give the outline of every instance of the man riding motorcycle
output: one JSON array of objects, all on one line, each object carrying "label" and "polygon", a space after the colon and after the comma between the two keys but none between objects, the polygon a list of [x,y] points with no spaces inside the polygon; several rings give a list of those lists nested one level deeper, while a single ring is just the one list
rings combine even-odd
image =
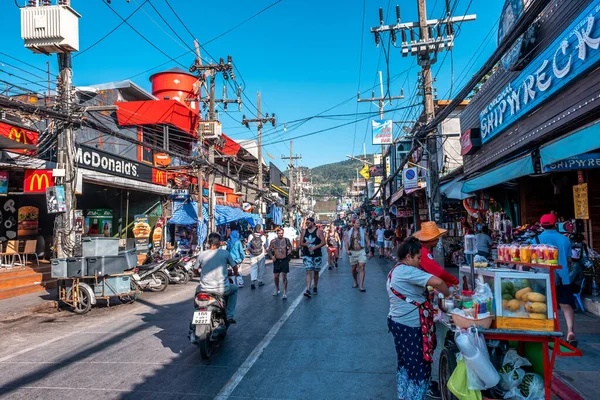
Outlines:
[{"label": "man riding motorcycle", "polygon": [[195,269],[201,269],[200,283],[196,290],[196,294],[201,292],[209,294],[221,295],[225,298],[227,307],[226,306],[227,319],[230,324],[236,323],[234,318],[238,292],[238,286],[230,282],[228,274],[228,265],[232,267],[234,276],[238,276],[238,268],[236,263],[232,258],[229,252],[220,248],[221,244],[221,238],[220,234],[213,232],[208,237],[208,241],[209,249],[200,253],[196,261]]}]

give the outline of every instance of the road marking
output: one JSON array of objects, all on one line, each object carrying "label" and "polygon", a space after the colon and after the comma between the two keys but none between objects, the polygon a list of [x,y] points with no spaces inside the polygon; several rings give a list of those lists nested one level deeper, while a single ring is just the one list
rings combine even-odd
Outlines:
[{"label": "road marking", "polygon": [[[271,342],[275,336],[303,299],[304,297],[304,291],[303,291],[263,338],[253,350],[243,363],[226,383],[213,400],[228,400],[234,391],[261,355]],[[328,269],[323,266],[319,273],[319,278]]]},{"label": "road marking", "polygon": [[[38,349],[56,342],[70,337],[96,327],[103,325],[112,320],[121,319],[124,315],[114,315],[107,319],[102,319],[103,316],[99,316],[101,320],[96,323],[80,329],[71,331],[71,332],[37,344],[26,348],[1,358],[0,359],[0,363],[7,361],[21,355]],[[176,291],[169,295],[160,298],[161,304],[153,304],[157,306],[162,306],[164,301],[180,295],[185,292]],[[136,303],[129,311],[136,311],[145,307],[153,308],[141,303]],[[83,321],[77,326],[84,325],[86,321]]]}]

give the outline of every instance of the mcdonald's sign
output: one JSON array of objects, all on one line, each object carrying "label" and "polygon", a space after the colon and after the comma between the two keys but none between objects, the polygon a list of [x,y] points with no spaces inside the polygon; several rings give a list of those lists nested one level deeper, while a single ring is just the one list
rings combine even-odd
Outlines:
[{"label": "mcdonald's sign", "polygon": [[23,189],[23,192],[28,193],[45,193],[47,187],[54,186],[53,174],[52,170],[25,170],[25,177]]},{"label": "mcdonald's sign", "polygon": [[167,182],[167,173],[166,171],[153,168],[152,171],[152,182],[159,185],[166,186]]},{"label": "mcdonald's sign", "polygon": [[[27,145],[37,145],[38,141],[38,133],[30,130],[18,127],[2,122],[0,122],[0,135],[20,143]],[[28,151],[20,151],[16,150],[16,152],[20,152],[23,153]]]}]

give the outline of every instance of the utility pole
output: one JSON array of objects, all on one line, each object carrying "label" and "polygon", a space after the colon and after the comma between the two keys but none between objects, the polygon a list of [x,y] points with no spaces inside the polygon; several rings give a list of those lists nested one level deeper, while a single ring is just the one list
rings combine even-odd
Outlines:
[{"label": "utility pole", "polygon": [[[373,90],[371,98],[363,99],[360,98],[360,91],[357,96],[357,102],[371,102],[376,104],[379,110],[379,119],[382,120],[384,119],[384,107],[387,105],[391,105],[393,100],[404,99],[403,89],[401,89],[401,96],[385,96],[383,86],[382,72],[379,70],[380,92],[380,97],[376,98]],[[383,142],[381,146],[382,150],[382,160],[384,175],[386,174],[385,169],[385,156],[386,148]],[[381,193],[382,205],[383,205],[384,215],[387,213],[385,206],[385,198],[384,193]],[[392,144],[393,140],[389,143]]]},{"label": "utility pole", "polygon": [[[256,123],[258,130],[257,136],[258,154],[257,156],[258,160],[258,175],[257,173],[258,182],[257,186],[261,192],[258,197],[262,197],[263,183],[263,170],[262,166],[263,162],[262,153],[262,129],[264,124],[270,122],[274,128],[276,124],[276,118],[274,112],[270,118],[268,112],[263,119],[261,112],[261,95],[259,91],[257,94],[257,119],[246,119],[244,114],[242,120],[242,125],[245,125],[248,129],[250,123]],[[259,203],[259,214],[262,218],[262,199]]]},{"label": "utility pole", "polygon": [[[208,96],[203,98],[199,96],[199,100],[208,105],[208,111],[206,121],[199,124],[200,134],[200,152],[206,140],[209,149],[208,156],[209,168],[214,168],[215,158],[215,152],[214,147],[222,142],[221,133],[221,125],[217,118],[217,114],[215,108],[216,103],[223,103],[225,111],[228,103],[237,103],[239,108],[241,108],[241,90],[238,88],[238,95],[236,100],[218,99],[215,98],[215,78],[218,73],[222,73],[225,80],[231,79],[235,81],[235,76],[233,71],[232,56],[228,56],[227,63],[225,63],[222,57],[218,63],[203,64],[200,55],[198,42],[195,43],[197,59],[190,69],[190,72],[198,72],[201,85],[198,89],[200,95],[201,87],[207,88],[206,81],[209,80],[209,92]],[[214,188],[215,182],[215,174],[214,169],[210,173],[208,179],[208,233],[212,232],[216,230],[215,210],[216,206],[216,200]],[[200,202],[202,202],[202,184],[199,180]],[[202,218],[201,203],[199,205],[199,218]],[[226,95],[226,89],[222,92]]]},{"label": "utility pole", "polygon": [[302,159],[302,156],[293,156],[292,146],[294,142],[290,141],[290,153],[289,157],[282,156],[281,158],[284,160],[289,160],[289,199],[288,203],[289,213],[289,222],[290,226],[294,226],[294,210],[296,206],[295,197],[295,193],[293,175],[295,167],[294,162],[298,160]]},{"label": "utility pole", "polygon": [[[426,0],[417,0],[419,21],[415,22],[401,23],[400,7],[396,5],[396,25],[384,25],[383,10],[379,8],[379,15],[380,25],[370,29],[374,36],[377,47],[381,40],[381,33],[390,32],[392,44],[396,46],[398,31],[401,36],[401,52],[403,57],[410,54],[416,56],[421,69],[424,103],[425,124],[429,124],[435,118],[435,111],[433,95],[434,90],[432,84],[431,67],[437,60],[437,53],[444,50],[451,51],[454,45],[454,24],[476,20],[476,15],[466,15],[459,17],[451,17],[450,1],[446,0],[446,19],[427,20]],[[436,222],[441,221],[441,196],[439,188],[438,141],[437,134],[427,140],[429,180],[428,184],[429,210],[429,219]]]}]

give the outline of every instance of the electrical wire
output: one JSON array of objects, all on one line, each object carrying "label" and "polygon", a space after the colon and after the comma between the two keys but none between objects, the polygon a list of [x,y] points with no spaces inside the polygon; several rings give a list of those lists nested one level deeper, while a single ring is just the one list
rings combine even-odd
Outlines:
[{"label": "electrical wire", "polygon": [[[362,63],[364,40],[364,31],[366,11],[366,0],[363,0],[362,18],[361,29],[360,31],[361,35],[360,48],[359,63],[358,82],[357,89],[357,93],[360,92],[360,88],[362,71]],[[355,124],[354,127],[352,150],[351,154],[354,155],[357,129],[357,124]],[[357,100],[356,107],[356,114],[358,114],[359,103]],[[358,120],[358,116],[356,116],[356,121]]]}]

